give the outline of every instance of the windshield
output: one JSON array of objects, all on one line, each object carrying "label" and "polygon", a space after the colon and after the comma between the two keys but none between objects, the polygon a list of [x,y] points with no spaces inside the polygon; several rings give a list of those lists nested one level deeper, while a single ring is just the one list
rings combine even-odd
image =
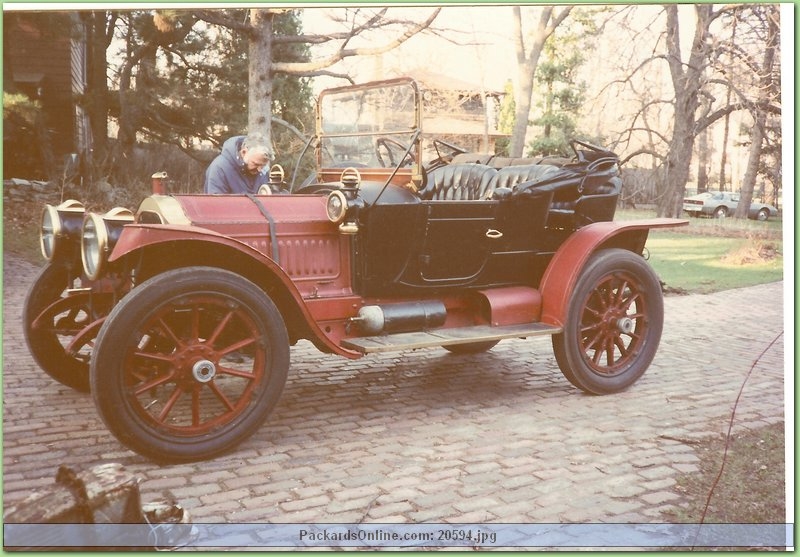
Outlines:
[{"label": "windshield", "polygon": [[412,80],[395,80],[366,86],[338,88],[326,91],[320,94],[318,130],[320,138],[320,162],[323,167],[357,166],[374,167],[392,167],[399,163],[419,125],[419,116],[417,106],[417,88]]}]

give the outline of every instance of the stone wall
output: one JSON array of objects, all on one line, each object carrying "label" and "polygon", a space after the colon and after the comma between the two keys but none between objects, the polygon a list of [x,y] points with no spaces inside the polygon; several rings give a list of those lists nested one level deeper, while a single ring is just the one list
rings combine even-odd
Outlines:
[{"label": "stone wall", "polygon": [[3,195],[4,201],[26,201],[46,203],[58,203],[60,199],[60,192],[55,183],[50,182],[12,178],[3,181]]}]

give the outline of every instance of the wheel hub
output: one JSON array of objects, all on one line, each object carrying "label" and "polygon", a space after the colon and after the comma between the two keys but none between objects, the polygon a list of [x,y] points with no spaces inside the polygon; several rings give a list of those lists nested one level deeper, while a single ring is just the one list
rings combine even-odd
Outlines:
[{"label": "wheel hub", "polygon": [[619,331],[624,334],[630,334],[634,329],[634,322],[631,318],[627,317],[628,316],[619,318],[616,322],[616,326]]},{"label": "wheel hub", "polygon": [[216,367],[214,363],[208,360],[198,360],[192,367],[192,374],[197,381],[201,383],[211,382],[216,374]]},{"label": "wheel hub", "polygon": [[175,362],[181,378],[181,384],[186,388],[190,388],[193,381],[200,383],[207,383],[213,380],[217,372],[217,365],[214,361],[216,355],[204,345],[193,345],[179,352],[176,356]]}]

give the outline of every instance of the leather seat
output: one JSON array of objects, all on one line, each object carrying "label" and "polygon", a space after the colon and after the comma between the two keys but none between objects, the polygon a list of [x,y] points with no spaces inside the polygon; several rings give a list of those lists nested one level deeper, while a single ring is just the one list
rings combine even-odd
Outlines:
[{"label": "leather seat", "polygon": [[494,188],[494,178],[499,171],[489,166],[481,164],[460,164],[458,165],[449,165],[437,168],[428,173],[425,199],[438,200],[476,200],[489,198]]},{"label": "leather seat", "polygon": [[559,167],[553,165],[539,164],[521,165],[504,167],[499,170],[495,178],[495,188],[503,188],[514,189],[515,186],[524,182],[537,182],[542,181],[552,176],[561,170]]}]

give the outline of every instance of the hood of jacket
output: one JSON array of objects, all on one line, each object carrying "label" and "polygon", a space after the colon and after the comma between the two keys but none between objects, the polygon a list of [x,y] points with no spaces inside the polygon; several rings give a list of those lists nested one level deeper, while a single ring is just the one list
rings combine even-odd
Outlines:
[{"label": "hood of jacket", "polygon": [[247,173],[246,165],[240,154],[241,146],[246,136],[241,135],[229,138],[223,143],[221,153],[211,164],[207,170],[206,175],[207,186],[211,181],[212,189],[211,193],[229,193],[236,194],[257,193],[259,187],[268,182],[268,172],[266,168],[257,174],[253,175]]}]

